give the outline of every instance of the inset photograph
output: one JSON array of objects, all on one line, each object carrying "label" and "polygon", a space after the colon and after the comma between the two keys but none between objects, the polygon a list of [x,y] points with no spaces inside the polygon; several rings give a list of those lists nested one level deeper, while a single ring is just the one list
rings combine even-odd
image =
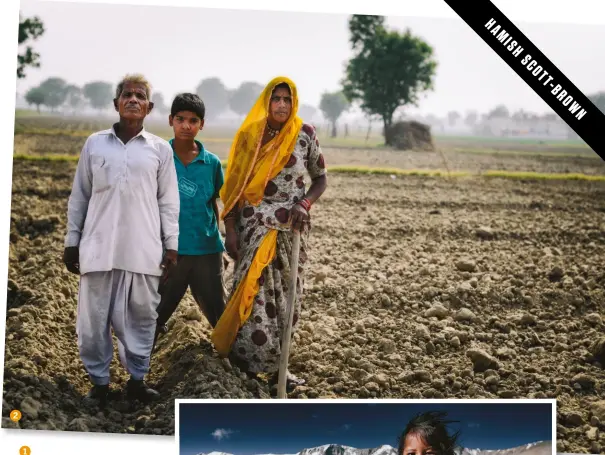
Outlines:
[{"label": "inset photograph", "polygon": [[179,455],[546,455],[555,454],[556,400],[468,400],[444,401],[425,400],[419,401],[395,400],[313,400],[309,401],[259,400],[176,400],[175,432]]}]

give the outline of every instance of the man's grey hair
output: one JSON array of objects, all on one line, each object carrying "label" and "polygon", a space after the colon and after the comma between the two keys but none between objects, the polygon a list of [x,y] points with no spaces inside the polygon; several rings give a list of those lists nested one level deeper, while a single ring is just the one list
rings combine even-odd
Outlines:
[{"label": "man's grey hair", "polygon": [[146,92],[147,97],[150,101],[151,97],[151,85],[147,79],[141,74],[129,74],[124,77],[121,80],[118,84],[116,90],[116,94],[115,99],[119,98],[123,90],[124,85],[127,83],[132,83],[144,85]]}]

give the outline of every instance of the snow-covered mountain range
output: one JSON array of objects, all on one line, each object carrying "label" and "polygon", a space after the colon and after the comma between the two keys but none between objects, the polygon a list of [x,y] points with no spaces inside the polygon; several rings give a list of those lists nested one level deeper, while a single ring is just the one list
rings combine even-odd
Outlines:
[{"label": "snow-covered mountain range", "polygon": [[[389,445],[383,445],[376,448],[362,449],[336,444],[327,444],[321,446],[305,449],[295,454],[286,454],[289,455],[397,455],[397,449]],[[541,441],[520,446],[507,449],[495,450],[488,450],[464,448],[458,451],[457,455],[552,455],[552,441]],[[208,453],[200,453],[197,455],[235,455],[216,451]],[[285,454],[261,454],[264,455],[287,455]]]},{"label": "snow-covered mountain range", "polygon": [[331,444],[321,446],[302,450],[298,455],[397,455],[396,449],[388,445],[384,445],[377,448],[365,449],[359,449],[347,446]]},{"label": "snow-covered mountain range", "polygon": [[469,449],[465,448],[460,451],[459,455],[552,455],[552,445],[551,441],[542,441],[508,449],[496,450],[491,450]]}]

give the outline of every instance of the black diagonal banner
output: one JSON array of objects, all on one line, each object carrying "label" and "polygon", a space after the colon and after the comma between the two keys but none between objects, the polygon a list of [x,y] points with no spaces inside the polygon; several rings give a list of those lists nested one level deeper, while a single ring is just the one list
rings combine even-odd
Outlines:
[{"label": "black diagonal banner", "polygon": [[[605,160],[605,115],[557,68],[490,0],[476,0],[472,2],[465,0],[444,0],[527,84],[595,151]],[[561,36],[561,42],[565,42],[565,36]]]}]

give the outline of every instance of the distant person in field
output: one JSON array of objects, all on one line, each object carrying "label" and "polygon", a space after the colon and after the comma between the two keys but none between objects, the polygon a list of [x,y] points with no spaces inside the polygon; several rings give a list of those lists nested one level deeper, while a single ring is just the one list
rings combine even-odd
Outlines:
[{"label": "distant person in field", "polygon": [[457,443],[460,433],[450,433],[447,427],[448,424],[455,422],[445,420],[447,416],[446,412],[432,411],[418,414],[409,421],[405,429],[398,439],[398,455],[456,455]]},{"label": "distant person in field", "polygon": [[126,76],[118,85],[114,105],[120,119],[110,129],[92,134],[84,144],[78,164],[68,205],[67,237],[65,241],[64,262],[69,272],[81,275],[76,326],[80,356],[93,384],[86,398],[105,403],[109,392],[110,366],[113,356],[111,327],[117,336],[119,356],[122,364],[131,375],[126,387],[127,398],[148,401],[159,397],[158,392],[150,388],[143,380],[148,371],[156,326],[157,307],[160,302],[159,286],[169,275],[177,260],[179,229],[179,193],[172,148],[166,141],[146,131],[142,123],[153,108],[150,85],[143,76]]},{"label": "distant person in field", "polygon": [[[327,186],[327,176],[324,160],[315,129],[297,116],[299,101],[296,85],[284,76],[271,81],[260,95],[236,135],[231,149],[224,184],[220,194],[224,207],[221,217],[225,220],[226,237],[225,244],[228,254],[235,260],[233,286],[226,308],[212,335],[212,340],[219,354],[226,357],[252,377],[260,373],[271,373],[270,385],[277,383],[282,334],[286,323],[293,229],[301,232],[298,284],[295,303],[294,330],[299,320],[308,252],[311,207],[324,192]],[[305,381],[289,373],[287,384],[289,390]]]},{"label": "distant person in field", "polygon": [[156,340],[159,334],[167,331],[166,323],[177,308],[188,288],[212,327],[216,325],[225,307],[225,301],[223,275],[223,253],[225,249],[219,230],[219,212],[217,202],[224,179],[222,166],[219,158],[205,148],[201,141],[195,139],[203,128],[205,117],[205,104],[196,94],[185,93],[177,96],[172,104],[169,122],[174,131],[174,138],[169,141],[174,153],[174,158],[179,186],[180,200],[178,259],[169,279],[162,287],[162,299],[158,309]]}]

